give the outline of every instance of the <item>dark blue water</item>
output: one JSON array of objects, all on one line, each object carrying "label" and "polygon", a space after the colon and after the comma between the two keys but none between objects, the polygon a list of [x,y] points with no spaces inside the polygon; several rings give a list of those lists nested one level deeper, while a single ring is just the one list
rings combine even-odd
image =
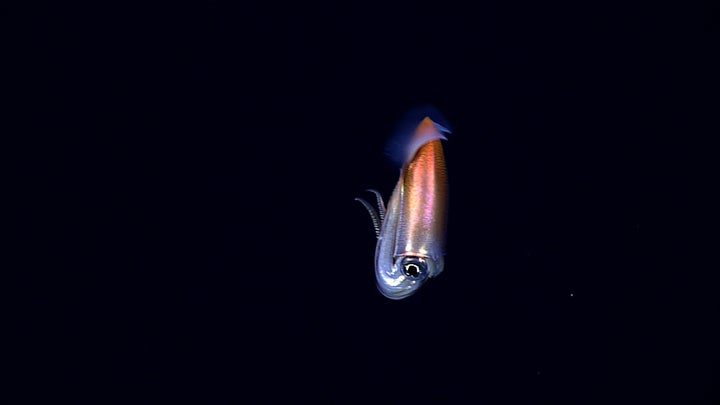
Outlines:
[{"label": "dark blue water", "polygon": [[[699,117],[710,109],[697,92],[706,89],[718,32],[713,10],[681,10],[621,4],[418,4],[401,7],[368,3],[328,6],[258,4],[54,7],[12,11],[14,46],[26,85],[15,101],[22,122],[23,158],[14,175],[21,192],[19,252],[24,259],[23,298],[12,308],[22,340],[15,375],[26,399],[45,397],[75,403],[382,403],[390,401],[444,403],[705,403],[717,401],[716,301],[711,267],[698,257],[711,248],[694,228],[699,222],[695,173],[706,173],[707,161],[691,156],[698,147],[687,136],[707,130]],[[375,238],[370,219],[355,199],[373,187],[388,198],[399,173],[383,152],[397,121],[410,109],[427,102],[442,112],[454,131],[445,143],[450,192],[446,267],[444,273],[406,301],[389,301],[376,290],[373,270]]]}]

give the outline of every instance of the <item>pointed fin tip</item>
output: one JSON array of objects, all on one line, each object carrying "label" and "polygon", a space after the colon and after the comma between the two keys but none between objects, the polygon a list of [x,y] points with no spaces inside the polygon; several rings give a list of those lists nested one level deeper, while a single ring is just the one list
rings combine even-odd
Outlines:
[{"label": "pointed fin tip", "polygon": [[[442,133],[446,133],[450,134],[452,133],[450,129],[434,121],[429,117],[424,118],[430,120],[438,131]],[[442,140],[443,139],[447,140],[448,139],[443,136]]]},{"label": "pointed fin tip", "polygon": [[430,106],[424,106],[412,110],[404,115],[397,126],[394,135],[392,136],[387,148],[387,153],[394,162],[400,166],[412,159],[419,148],[428,142],[435,140],[447,140],[444,134],[448,134],[452,133],[443,116],[434,108]]}]

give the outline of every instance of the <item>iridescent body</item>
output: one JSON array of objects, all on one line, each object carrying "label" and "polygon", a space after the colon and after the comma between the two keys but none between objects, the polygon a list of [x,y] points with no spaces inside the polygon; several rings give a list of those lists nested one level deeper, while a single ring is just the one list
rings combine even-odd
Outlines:
[{"label": "iridescent body", "polygon": [[381,293],[390,299],[402,299],[415,293],[427,280],[440,274],[444,267],[444,249],[447,207],[447,181],[444,157],[441,140],[447,139],[441,133],[450,131],[425,116],[419,123],[403,146],[404,160],[400,173],[400,177],[391,196],[386,210],[379,192],[372,190],[378,199],[378,212],[366,200],[358,199],[368,210],[373,220],[378,238],[375,256],[375,268],[377,284]]}]

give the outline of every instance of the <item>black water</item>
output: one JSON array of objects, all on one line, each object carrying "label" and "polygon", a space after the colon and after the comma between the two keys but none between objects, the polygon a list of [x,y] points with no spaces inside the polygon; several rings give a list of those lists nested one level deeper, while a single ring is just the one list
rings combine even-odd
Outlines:
[{"label": "black water", "polygon": [[[700,117],[713,109],[703,98],[718,42],[717,10],[619,4],[482,3],[469,6],[438,2],[400,7],[363,2],[352,5],[214,4],[51,6],[9,10],[9,30],[21,90],[12,102],[23,126],[14,130],[22,144],[20,164],[13,173],[19,199],[17,236],[23,296],[9,307],[19,320],[8,328],[21,336],[14,374],[26,403],[49,397],[66,403],[381,403],[393,401],[448,403],[706,403],[718,401],[715,269],[699,257],[712,248],[697,229],[705,222],[697,207],[711,193],[695,188],[710,162],[694,155],[701,147],[690,136],[708,131]],[[370,219],[354,198],[373,187],[389,197],[398,171],[383,155],[386,139],[406,110],[428,102],[443,112],[454,131],[445,144],[450,192],[446,271],[411,298],[395,303],[377,292],[373,273],[374,235]]]}]

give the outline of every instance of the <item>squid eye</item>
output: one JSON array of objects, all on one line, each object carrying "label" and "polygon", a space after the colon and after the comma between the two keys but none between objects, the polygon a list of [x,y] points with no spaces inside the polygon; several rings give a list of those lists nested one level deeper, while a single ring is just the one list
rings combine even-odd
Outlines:
[{"label": "squid eye", "polygon": [[414,279],[424,278],[427,273],[427,264],[425,259],[423,258],[411,256],[407,256],[402,259],[400,264],[404,275],[409,278]]}]

